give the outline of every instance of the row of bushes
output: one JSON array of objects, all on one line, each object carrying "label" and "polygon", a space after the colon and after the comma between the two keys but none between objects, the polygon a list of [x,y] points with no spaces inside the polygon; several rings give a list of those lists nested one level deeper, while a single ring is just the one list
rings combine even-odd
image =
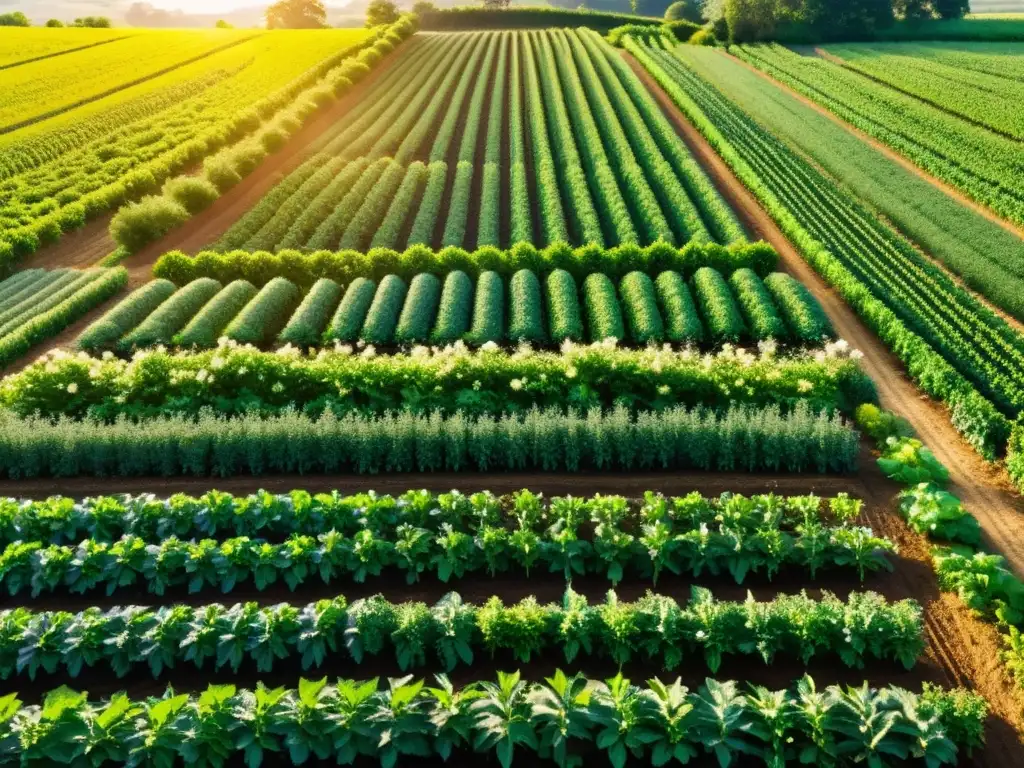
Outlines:
[{"label": "row of bushes", "polygon": [[418,13],[421,28],[425,30],[442,31],[494,29],[518,29],[568,27],[588,27],[604,33],[615,27],[628,23],[653,25],[660,28],[664,20],[657,17],[644,17],[631,14],[590,11],[583,12],[560,8],[539,7],[497,9],[474,7],[432,8]]},{"label": "row of bushes", "polygon": [[291,411],[265,418],[253,415],[230,419],[205,412],[197,418],[179,417],[109,423],[33,417],[19,419],[8,411],[0,411],[0,475],[10,478],[54,477],[219,476],[356,472],[362,474],[403,472],[598,471],[674,470],[851,473],[857,470],[859,434],[837,417],[814,413],[804,405],[785,415],[776,407],[759,409],[736,406],[721,414],[704,408],[690,410],[680,407],[632,416],[626,408],[585,413],[555,408],[502,417],[403,413],[375,416],[349,415],[338,417],[329,411],[315,419]]},{"label": "row of bushes", "polygon": [[256,169],[268,155],[280,150],[309,117],[344,94],[357,82],[367,75],[374,64],[416,30],[414,16],[406,15],[393,25],[380,28],[376,34],[354,48],[352,56],[341,61],[337,67],[328,71],[287,109],[257,129],[250,138],[204,159],[202,175],[170,178],[164,185],[161,195],[146,196],[121,208],[111,221],[110,231],[122,254],[131,253],[160,238],[206,208]]},{"label": "row of bushes", "polygon": [[376,248],[364,253],[356,251],[321,251],[308,254],[292,250],[284,250],[277,253],[238,251],[223,252],[203,251],[194,256],[173,250],[160,257],[154,266],[153,275],[183,285],[201,277],[211,277],[225,284],[241,278],[259,287],[275,277],[284,277],[305,290],[322,277],[346,285],[361,277],[380,280],[390,273],[409,281],[418,273],[429,272],[442,277],[457,269],[473,277],[489,270],[507,278],[522,269],[531,269],[543,277],[555,269],[563,269],[580,281],[593,272],[601,272],[616,280],[633,271],[656,273],[668,270],[676,271],[689,279],[698,268],[708,266],[728,276],[737,269],[748,268],[763,278],[776,268],[779,256],[769,244],[760,241],[755,243],[737,243],[728,247],[709,243],[689,243],[681,248],[662,242],[645,247],[629,244],[606,249],[592,245],[575,248],[561,242],[541,249],[523,241],[507,250],[486,246],[472,251],[451,247],[435,250],[419,244],[402,251]]},{"label": "row of bushes", "polygon": [[821,351],[776,357],[768,348],[760,357],[744,350],[724,349],[715,355],[659,348],[620,349],[611,344],[579,346],[566,342],[560,352],[536,351],[527,347],[508,351],[492,346],[473,352],[461,345],[382,356],[370,348],[356,355],[352,349],[322,350],[303,357],[295,348],[270,353],[228,342],[215,350],[193,353],[145,350],[129,361],[110,356],[71,355],[57,351],[0,382],[0,405],[22,414],[140,418],[168,414],[196,414],[208,407],[228,416],[256,410],[269,415],[294,407],[316,414],[329,406],[338,412],[435,411],[492,414],[525,410],[535,406],[611,407],[621,404],[636,410],[659,410],[679,404],[725,408],[738,403],[761,406],[776,404],[788,410],[798,403],[809,403],[813,408],[850,413],[858,404],[876,401],[874,385],[853,360],[839,354],[839,342]]}]

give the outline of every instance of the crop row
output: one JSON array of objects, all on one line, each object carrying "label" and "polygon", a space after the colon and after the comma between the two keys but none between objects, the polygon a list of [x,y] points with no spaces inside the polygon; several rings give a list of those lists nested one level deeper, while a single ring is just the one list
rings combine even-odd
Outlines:
[{"label": "crop row", "polygon": [[[539,32],[483,32],[434,36],[423,41],[394,68],[401,71],[376,83],[364,101],[334,129],[330,141],[221,238],[217,248],[255,250],[405,247],[415,244],[472,247],[533,241],[536,228],[542,243],[617,244],[742,241],[743,230],[629,68],[619,66],[614,51],[598,37],[585,32],[554,30]],[[505,131],[510,145],[507,169],[500,156]],[[340,169],[348,180],[332,182],[327,165]],[[506,203],[499,191],[506,178],[511,190]]]},{"label": "crop row", "polygon": [[473,752],[509,768],[518,754],[521,764],[580,765],[585,756],[602,755],[618,768],[631,756],[641,763],[660,765],[704,755],[726,765],[753,753],[779,765],[798,759],[845,766],[925,757],[930,765],[956,765],[960,751],[980,747],[987,706],[981,697],[960,688],[948,691],[927,684],[920,695],[895,687],[879,689],[831,686],[819,690],[807,675],[790,692],[754,687],[744,694],[736,683],[708,679],[693,693],[678,680],[666,684],[655,678],[639,688],[620,674],[604,682],[557,672],[541,684],[523,681],[518,673],[499,673],[496,682],[472,682],[457,690],[445,675],[436,676],[433,688],[409,677],[389,680],[384,688],[378,680],[299,681],[297,689],[239,689],[234,685],[217,685],[196,696],[180,694],[135,701],[120,693],[108,701],[90,702],[86,694],[62,688],[47,694],[41,706],[22,706],[14,693],[0,698],[0,766],[89,760],[91,765],[200,764],[214,754],[226,760],[238,755],[254,766],[275,755],[296,766],[313,758],[349,766],[364,757],[389,767],[430,756],[470,760]]},{"label": "crop row", "polygon": [[26,270],[0,282],[0,368],[27,352],[34,345],[54,336],[122,289],[127,282],[127,272],[122,268],[79,271],[73,270]]},{"label": "crop row", "polygon": [[259,292],[247,281],[237,280],[224,287],[210,278],[200,278],[168,295],[167,280],[159,279],[136,290],[85,331],[76,343],[89,351],[116,347],[124,351],[163,344],[212,348],[222,336],[239,343],[262,345],[275,342],[306,347],[323,343],[360,341],[372,344],[448,344],[461,339],[473,344],[508,343],[561,344],[564,340],[598,342],[611,338],[635,345],[666,342],[686,344],[773,340],[819,343],[833,334],[821,306],[787,274],[774,273],[763,283],[751,269],[738,269],[727,283],[719,273],[707,266],[696,270],[689,288],[678,272],[664,272],[654,280],[639,271],[626,274],[617,288],[603,273],[593,273],[578,286],[568,271],[554,270],[542,283],[531,270],[519,270],[505,285],[496,272],[481,272],[476,287],[464,272],[454,271],[440,279],[430,273],[419,273],[406,284],[398,275],[387,275],[377,284],[359,277],[344,290],[328,277],[319,279],[300,303],[300,289],[282,277],[273,278]]},{"label": "crop row", "polygon": [[1015,332],[934,266],[929,264],[891,230],[781,141],[773,137],[674,55],[632,42],[630,48],[769,209],[815,267],[828,278],[906,364],[917,382],[930,394],[947,403],[955,413],[954,422],[979,452],[991,459],[1004,450],[1009,430],[1007,420],[991,403],[1014,415],[1022,402],[1024,344]]},{"label": "crop row", "polygon": [[[24,156],[48,159],[0,182],[0,263],[9,263],[127,201],[158,192],[164,181],[225,146],[239,145],[239,155],[227,154],[220,159],[231,164],[242,163],[242,140],[259,131],[260,141],[249,142],[265,152],[286,130],[285,137],[307,115],[346,90],[369,69],[365,63],[381,55],[371,47],[378,43],[394,46],[390,28],[373,33],[352,35],[353,43],[338,50],[336,43],[326,51],[318,44],[309,45],[301,36],[285,39],[272,36],[258,37],[214,56],[227,74],[215,77],[203,69],[181,68],[197,80],[197,88],[180,93],[189,97],[177,100],[157,99],[158,119],[146,110],[114,109],[77,138],[73,122],[64,130],[43,134]],[[401,28],[407,33],[412,30],[407,21]]]},{"label": "crop row", "polygon": [[[812,578],[823,568],[857,569],[859,577],[889,567],[884,555],[894,549],[891,542],[874,536],[870,529],[846,525],[826,526],[810,518],[793,532],[785,531],[781,520],[769,518],[747,531],[742,523],[682,525],[660,520],[633,529],[617,517],[615,505],[593,518],[567,516],[538,532],[523,520],[510,527],[484,522],[476,530],[449,522],[430,529],[407,523],[346,533],[329,527],[314,535],[293,534],[280,543],[246,537],[184,541],[172,536],[152,544],[131,534],[108,542],[86,538],[76,546],[16,540],[0,553],[0,581],[12,596],[31,589],[32,596],[52,592],[84,593],[104,589],[109,594],[134,584],[160,596],[169,588],[188,586],[190,593],[214,588],[226,593],[248,581],[261,591],[282,580],[292,590],[312,580],[362,582],[393,570],[404,575],[410,584],[429,574],[446,583],[485,571],[491,576],[515,570],[561,573],[567,578],[588,573],[601,574],[615,585],[628,574],[656,580],[663,572],[693,575],[727,573],[739,584],[752,572],[773,575],[783,567],[805,570]],[[580,530],[586,523],[594,525],[592,536]]]},{"label": "crop row", "polygon": [[[820,57],[803,57],[780,46],[746,46],[736,49],[739,56],[796,89],[850,123],[903,154],[926,171],[955,186],[979,202],[1019,225],[1024,225],[1024,167],[1021,161],[1018,143],[961,119]],[[1003,57],[986,57],[995,64]]]},{"label": "crop row", "polygon": [[844,601],[825,591],[819,600],[805,595],[779,595],[769,602],[715,600],[708,589],[694,587],[690,601],[682,607],[670,596],[650,593],[636,602],[623,602],[610,590],[603,603],[591,606],[584,596],[567,589],[561,604],[541,604],[532,596],[508,607],[496,596],[478,606],[464,602],[458,593],[449,593],[433,606],[420,602],[391,603],[380,596],[348,602],[344,595],[303,605],[281,603],[266,608],[254,603],[161,606],[156,610],[137,607],[91,608],[77,614],[64,611],[34,612],[24,608],[0,610],[0,678],[62,672],[74,677],[87,668],[109,669],[121,677],[142,666],[157,678],[164,670],[186,666],[239,669],[244,662],[254,663],[259,673],[270,672],[276,662],[300,662],[303,672],[314,670],[339,653],[355,664],[393,652],[398,669],[440,668],[448,673],[459,666],[471,666],[482,651],[511,656],[523,665],[553,652],[572,664],[585,657],[608,658],[621,665],[637,660],[667,671],[694,664],[699,655],[714,674],[730,656],[757,655],[770,665],[779,657],[797,659],[803,664],[822,657],[837,657],[847,666],[863,669],[865,662],[893,661],[912,669],[924,647],[921,606],[909,599],[891,603],[873,592],[853,593]]},{"label": "crop row", "polygon": [[413,411],[425,413],[499,414],[548,405],[583,409],[622,406],[637,410],[660,410],[676,404],[717,408],[746,405],[791,407],[805,402],[811,409],[850,412],[858,405],[876,399],[873,384],[837,342],[822,351],[776,356],[767,345],[760,355],[726,347],[714,356],[662,348],[620,349],[608,344],[585,346],[566,344],[561,352],[489,349],[472,352],[459,345],[385,356],[341,350],[322,350],[304,357],[295,349],[272,353],[229,343],[207,352],[174,353],[154,348],[127,361],[111,356],[68,355],[57,350],[0,383],[0,405],[22,416],[37,414],[45,418],[93,416],[107,420],[177,414],[195,415],[209,409],[225,417],[249,413],[269,414],[295,409],[317,414],[330,407],[335,413]]},{"label": "crop row", "polygon": [[[181,493],[162,500],[150,494],[93,497],[79,501],[58,495],[41,501],[0,499],[0,542],[6,545],[16,541],[37,541],[47,544],[71,544],[86,538],[109,543],[125,535],[138,536],[147,543],[157,543],[166,538],[245,536],[277,538],[293,534],[312,535],[334,528],[347,536],[365,528],[380,533],[404,524],[437,532],[444,523],[477,536],[481,525],[504,526],[514,522],[517,528],[538,532],[556,525],[578,527],[581,521],[613,522],[635,529],[642,525],[664,523],[672,530],[697,529],[703,524],[736,530],[741,538],[768,524],[788,531],[801,524],[808,528],[824,517],[821,499],[815,495],[782,497],[771,494],[750,496],[727,493],[718,498],[705,498],[695,491],[684,497],[668,497],[647,491],[639,504],[620,496],[554,497],[549,500],[526,489],[504,497],[485,491],[467,495],[455,490],[437,495],[421,489],[396,496],[372,492],[344,496],[337,492],[314,494],[298,490],[286,495],[262,491],[242,497],[215,490],[194,498]],[[842,494],[828,501],[829,516],[842,523],[852,522],[860,514],[861,502]]]},{"label": "crop row", "polygon": [[623,406],[604,413],[596,408],[587,413],[554,408],[501,417],[404,413],[379,416],[346,415],[340,418],[327,409],[318,419],[286,410],[275,416],[252,414],[229,419],[206,410],[197,417],[166,417],[135,422],[122,418],[111,423],[30,417],[22,419],[0,409],[0,471],[10,479],[44,476],[222,476],[280,473],[394,472],[535,470],[548,471],[675,469],[847,473],[857,469],[859,434],[839,418],[813,413],[803,404],[783,415],[776,406],[763,409],[736,407],[724,412],[676,407],[655,413],[641,412],[634,417]]},{"label": "crop row", "polygon": [[579,280],[594,272],[602,272],[616,280],[633,271],[656,273],[667,270],[679,271],[687,279],[700,267],[708,266],[729,275],[738,268],[750,268],[763,278],[777,267],[778,257],[773,248],[763,241],[752,244],[736,243],[727,248],[716,244],[689,243],[680,249],[665,243],[658,243],[644,248],[628,245],[607,249],[591,246],[573,249],[563,243],[539,249],[524,241],[505,251],[487,245],[472,252],[450,246],[436,252],[424,246],[413,246],[401,252],[385,248],[373,248],[367,252],[356,251],[303,253],[293,250],[270,253],[266,251],[202,251],[193,256],[177,250],[164,254],[154,266],[153,275],[181,285],[202,277],[211,277],[225,284],[242,278],[260,288],[273,277],[284,277],[305,289],[324,276],[344,285],[359,277],[377,280],[392,272],[407,281],[422,271],[441,276],[458,269],[474,277],[485,271],[494,271],[506,278],[522,269],[530,269],[544,275],[556,269],[566,270]]}]

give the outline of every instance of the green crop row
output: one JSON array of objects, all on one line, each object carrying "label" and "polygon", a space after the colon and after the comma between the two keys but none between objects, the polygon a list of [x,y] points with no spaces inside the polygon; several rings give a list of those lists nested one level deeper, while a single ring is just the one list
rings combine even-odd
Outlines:
[{"label": "green crop row", "polygon": [[[402,526],[427,529],[436,535],[445,525],[478,537],[484,527],[514,528],[538,534],[576,528],[587,521],[637,529],[646,525],[667,527],[671,536],[708,526],[710,536],[756,540],[760,529],[771,538],[779,531],[792,533],[799,525],[808,531],[831,519],[845,525],[857,520],[863,503],[842,493],[825,503],[818,496],[793,496],[724,494],[717,498],[705,498],[695,491],[683,497],[668,497],[648,491],[640,501],[610,495],[550,497],[524,490],[502,497],[486,491],[466,495],[457,490],[437,495],[421,489],[397,495],[370,493],[343,495],[339,492],[313,494],[300,489],[284,495],[262,491],[241,497],[214,490],[197,497],[180,494],[161,499],[150,494],[89,497],[80,501],[60,495],[37,501],[0,498],[0,543],[6,546],[16,541],[37,541],[47,544],[73,544],[85,539],[110,543],[125,535],[141,538],[146,543],[158,543],[166,538],[283,537],[294,534],[315,535],[332,528],[349,536],[365,528],[380,534]],[[480,539],[496,540],[502,536],[487,536]]]},{"label": "green crop row", "polygon": [[[157,304],[153,297],[164,289],[145,294],[148,305],[156,304],[149,316],[142,315],[135,293],[108,314],[118,322],[102,319],[103,327],[120,333],[99,340],[90,328],[78,343],[81,349],[94,350],[119,344],[122,350],[170,342],[212,347],[221,334],[238,342],[266,345],[274,341],[311,346],[333,341],[384,344],[449,343],[461,339],[474,344],[527,341],[533,344],[560,344],[563,340],[599,342],[611,337],[636,346],[665,342],[692,343],[776,339],[818,344],[828,336],[802,334],[831,330],[818,303],[808,294],[782,280],[779,292],[771,291],[749,268],[736,271],[728,284],[717,271],[704,266],[693,274],[693,296],[678,272],[665,271],[655,281],[641,272],[630,272],[619,283],[618,292],[606,275],[594,274],[584,279],[581,292],[570,272],[556,268],[542,283],[531,269],[514,272],[506,287],[496,272],[483,272],[477,279],[475,308],[471,301],[473,282],[463,271],[451,272],[443,279],[452,286],[442,298],[442,281],[430,272],[420,272],[407,284],[396,274],[387,275],[379,284],[357,277],[343,294],[334,280],[320,278],[297,309],[298,289],[282,277],[273,278],[229,323],[213,324],[205,315],[222,321],[229,307],[236,307],[248,283],[240,280],[209,296],[218,285],[203,277]],[[184,312],[192,312],[204,333],[177,333],[188,319]],[[137,324],[125,334],[123,327],[130,319]],[[300,331],[289,331],[293,322]],[[445,313],[439,310],[444,297]]]},{"label": "green crop row", "polygon": [[[482,652],[510,654],[523,664],[551,654],[562,655],[567,663],[605,656],[620,665],[640,660],[660,671],[694,665],[700,656],[713,674],[732,656],[758,655],[768,665],[780,658],[794,658],[806,665],[813,659],[836,657],[847,666],[863,669],[865,662],[896,661],[910,670],[924,648],[921,606],[909,599],[890,603],[874,592],[853,593],[844,601],[826,591],[818,601],[803,594],[778,596],[769,602],[715,600],[708,589],[694,587],[690,601],[682,607],[670,596],[650,593],[636,602],[624,602],[611,590],[602,603],[591,606],[584,596],[567,589],[561,604],[539,604],[533,596],[506,607],[497,596],[478,606],[466,602],[454,591],[432,606],[419,602],[392,603],[379,596],[348,602],[344,595],[303,605],[280,604],[261,608],[257,603],[173,605],[151,610],[136,607],[92,608],[77,614],[64,611],[34,612],[24,608],[0,610],[0,680],[17,675],[64,672],[74,677],[87,668],[109,669],[120,677],[147,665],[154,678],[167,669],[211,663],[214,669],[228,668],[237,673],[243,663],[253,661],[260,673],[271,672],[275,663],[298,661],[304,673],[315,669],[339,652],[353,665],[392,653],[401,672],[428,666],[448,671],[472,664]],[[258,589],[276,580],[275,565],[269,558],[254,570]],[[195,579],[206,579],[211,566],[198,562]],[[230,585],[230,576],[246,569],[224,563]],[[43,646],[36,641],[41,633],[48,637]],[[335,555],[326,553],[329,568]]]},{"label": "green crop row", "polygon": [[272,756],[297,766],[312,758],[348,766],[364,758],[386,767],[411,764],[425,757],[471,762],[474,754],[509,768],[517,755],[521,765],[578,765],[596,753],[620,768],[629,756],[643,764],[662,765],[701,756],[727,766],[754,753],[779,766],[798,759],[844,766],[923,758],[933,766],[957,764],[960,754],[982,746],[987,705],[981,696],[962,689],[946,691],[926,683],[920,695],[895,687],[879,689],[831,686],[819,690],[807,675],[792,690],[772,691],[755,685],[744,694],[736,683],[708,679],[693,693],[678,680],[665,684],[656,677],[640,688],[619,674],[605,682],[557,672],[542,683],[529,683],[515,674],[498,673],[497,681],[473,681],[457,689],[445,675],[436,675],[433,688],[409,677],[389,680],[385,688],[377,680],[299,681],[297,689],[258,687],[250,692],[230,684],[212,686],[200,695],[177,694],[135,701],[120,693],[108,701],[89,701],[87,695],[63,687],[45,696],[42,706],[23,706],[13,693],[0,698],[0,744],[9,745],[0,755],[0,765],[89,761],[91,765],[200,764],[211,753],[257,765]]},{"label": "green crop row", "polygon": [[782,415],[777,408],[758,409],[735,407],[724,413],[678,407],[634,417],[623,407],[604,413],[595,408],[587,414],[555,408],[502,417],[403,413],[374,416],[325,414],[315,419],[290,411],[267,417],[250,414],[232,419],[214,416],[208,410],[196,418],[168,417],[137,422],[24,418],[0,410],[0,472],[11,478],[46,476],[225,476],[272,473],[400,472],[533,470],[544,471],[683,469],[795,472],[852,472],[857,468],[859,434],[840,420],[801,407]]},{"label": "green crop row", "polygon": [[[203,251],[194,256],[176,250],[163,255],[154,267],[154,275],[182,285],[200,277],[212,277],[226,284],[236,279],[244,279],[258,286],[277,276],[284,277],[303,287],[308,287],[323,276],[345,285],[358,277],[377,279],[394,272],[404,279],[410,279],[420,272],[429,271],[440,276],[457,269],[474,276],[484,271],[496,271],[507,278],[524,267],[545,274],[555,269],[565,269],[580,281],[592,272],[604,272],[617,279],[632,271],[655,272],[674,269],[689,278],[699,267],[708,266],[729,275],[738,268],[751,268],[762,278],[776,268],[778,257],[773,248],[764,242],[723,247],[713,244],[691,243],[679,249],[662,242],[645,248],[629,245],[606,249],[590,246],[573,249],[560,243],[541,250],[527,243],[520,243],[507,251],[485,246],[474,251],[451,247],[436,251],[424,246],[413,246],[401,252],[384,248],[375,248],[366,253],[356,251],[304,253],[290,249],[278,253],[238,251],[225,252]],[[445,168],[435,174],[433,165],[429,170],[421,211],[439,206],[444,189]],[[433,179],[441,180],[435,190],[431,187]],[[426,203],[430,195],[436,195],[436,202]],[[436,220],[432,215],[429,229]]]}]

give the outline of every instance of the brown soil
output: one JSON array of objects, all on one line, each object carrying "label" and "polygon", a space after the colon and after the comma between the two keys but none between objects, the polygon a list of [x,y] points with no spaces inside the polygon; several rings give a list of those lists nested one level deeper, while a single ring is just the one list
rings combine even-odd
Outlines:
[{"label": "brown soil", "polygon": [[[270,156],[250,175],[222,196],[207,210],[193,217],[186,224],[121,262],[129,270],[129,290],[151,280],[151,268],[160,255],[172,250],[195,252],[216,241],[242,216],[257,203],[282,179],[307,159],[309,147],[360,101],[373,86],[399,60],[399,55],[393,52],[383,59],[367,76],[343,97],[304,125],[288,142],[282,150]],[[109,233],[110,214],[94,220],[78,232],[64,236],[55,244],[40,250],[22,264],[23,268],[89,267],[115,250],[116,246]]]}]

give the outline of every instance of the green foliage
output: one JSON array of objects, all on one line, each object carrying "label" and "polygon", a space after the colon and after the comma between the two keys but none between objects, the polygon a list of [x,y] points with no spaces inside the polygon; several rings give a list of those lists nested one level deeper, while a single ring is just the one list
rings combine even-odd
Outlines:
[{"label": "green foliage", "polygon": [[955,592],[971,610],[984,618],[1006,624],[1019,626],[1024,619],[1024,584],[1015,576],[1001,556],[978,552],[967,554],[943,548],[936,548],[933,553],[933,564],[942,590]]},{"label": "green foliage", "polygon": [[933,483],[939,486],[945,486],[949,478],[948,470],[937,460],[933,453],[918,440],[911,437],[888,437],[882,455],[878,460],[878,465],[888,477],[905,485],[916,485],[922,483]]},{"label": "green foliage", "polygon": [[584,336],[579,297],[575,281],[569,273],[563,270],[555,270],[548,277],[546,281],[547,309],[551,342],[559,344],[565,340],[582,341]]},{"label": "green foliage", "polygon": [[244,280],[235,280],[228,284],[203,306],[172,339],[173,343],[181,347],[209,348],[215,345],[228,325],[257,294],[257,289],[250,283]]},{"label": "green foliage", "polygon": [[497,343],[505,340],[505,289],[502,279],[496,272],[488,271],[480,274],[477,282],[474,300],[472,326],[466,339],[476,344]]},{"label": "green foliage", "polygon": [[224,330],[224,336],[238,343],[260,345],[273,340],[288,320],[299,301],[301,293],[296,286],[283,278],[275,278],[266,284],[243,308]]},{"label": "green foliage", "polygon": [[358,338],[368,312],[376,294],[377,286],[371,281],[364,278],[356,278],[348,287],[340,304],[324,336],[325,342],[336,341],[349,342]]},{"label": "green foliage", "polygon": [[975,547],[981,546],[981,531],[977,520],[964,508],[957,497],[926,482],[922,482],[900,493],[900,509],[910,525],[916,532],[926,535],[930,538],[948,542],[955,542]]},{"label": "green foliage", "polygon": [[693,291],[710,339],[716,343],[727,342],[737,342],[748,332],[734,297],[721,274],[708,267],[702,267],[695,272],[692,278]]},{"label": "green foliage", "polygon": [[763,284],[794,338],[806,342],[818,342],[826,338],[833,338],[835,333],[829,320],[820,304],[806,287],[790,275],[783,273],[773,273],[764,278]]},{"label": "green foliage", "polygon": [[209,207],[218,199],[220,194],[216,186],[203,177],[181,176],[170,179],[163,185],[162,195],[180,204],[190,215],[194,215]]},{"label": "green foliage", "polygon": [[590,342],[603,341],[610,338],[620,340],[625,338],[625,330],[620,307],[614,285],[606,275],[594,272],[583,281],[583,292]]},{"label": "green foliage", "polygon": [[682,277],[675,271],[665,271],[660,274],[655,282],[658,304],[662,317],[665,321],[665,339],[671,342],[682,343],[696,343],[703,340],[704,332],[701,320],[691,294]]},{"label": "green foliage", "polygon": [[111,221],[110,230],[112,237],[117,244],[133,252],[159,239],[175,228],[184,223],[189,217],[189,212],[181,203],[167,197],[159,196],[149,196],[136,203],[131,203],[119,210]]},{"label": "green foliage", "polygon": [[338,305],[342,295],[340,286],[327,278],[323,278],[314,284],[277,338],[280,343],[291,344],[299,346],[315,346],[319,343],[324,330]]},{"label": "green foliage", "polygon": [[[101,475],[144,476],[253,474],[299,472],[393,472],[537,470],[544,471],[685,469],[796,472],[851,472],[857,467],[858,435],[836,418],[813,414],[803,405],[783,416],[776,407],[762,410],[735,406],[724,413],[679,407],[633,416],[622,405],[605,413],[596,408],[587,413],[552,408],[496,418],[456,412],[449,416],[395,413],[376,416],[324,414],[315,419],[287,410],[272,417],[251,413],[229,420],[206,411],[195,419],[179,416],[152,418],[135,423],[122,419],[110,424],[92,420],[55,422],[35,416],[21,419],[0,410],[0,469],[7,477]],[[218,385],[225,376],[222,368],[216,377]]]},{"label": "green foliage", "polygon": [[441,283],[433,274],[423,273],[412,280],[398,322],[394,337],[395,343],[410,343],[427,341],[439,310]]},{"label": "green foliage", "polygon": [[914,432],[906,420],[892,412],[883,410],[871,403],[864,403],[855,409],[855,420],[858,426],[881,447],[886,446],[889,438],[897,438],[912,437]]},{"label": "green foliage", "polygon": [[362,341],[373,344],[387,344],[393,341],[399,318],[400,309],[404,304],[407,293],[407,285],[395,275],[387,275],[378,286],[368,310],[358,338]]},{"label": "green foliage", "polygon": [[81,349],[92,351],[101,350],[112,346],[126,333],[138,325],[175,292],[176,288],[169,280],[157,279],[147,283],[130,294],[121,302],[88,327],[76,340],[76,345]]},{"label": "green foliage", "polygon": [[734,272],[728,282],[746,321],[746,325],[752,338],[757,341],[772,339],[780,341],[788,338],[788,330],[778,312],[770,294],[763,283],[751,269],[741,269]]},{"label": "green foliage", "polygon": [[[439,302],[437,318],[430,336],[430,342],[434,344],[450,344],[460,339],[469,331],[473,310],[474,290],[472,282],[464,272],[456,270],[448,274],[445,279]],[[485,331],[481,336],[487,336]]]},{"label": "green foliage", "polygon": [[126,350],[170,343],[172,339],[222,288],[220,283],[210,278],[201,278],[190,282],[163,302],[136,327],[122,337],[117,345],[122,349]]},{"label": "green foliage", "polygon": [[648,276],[639,272],[632,272],[623,278],[619,289],[629,328],[629,338],[638,345],[644,345],[655,342],[661,342],[664,337],[664,326],[658,306],[654,285]]},{"label": "green foliage", "polygon": [[542,305],[541,287],[536,275],[531,270],[523,269],[514,274],[509,282],[509,296],[508,309],[509,313],[508,330],[508,338],[514,342],[524,341],[538,343],[546,342],[547,337],[542,316]]}]

